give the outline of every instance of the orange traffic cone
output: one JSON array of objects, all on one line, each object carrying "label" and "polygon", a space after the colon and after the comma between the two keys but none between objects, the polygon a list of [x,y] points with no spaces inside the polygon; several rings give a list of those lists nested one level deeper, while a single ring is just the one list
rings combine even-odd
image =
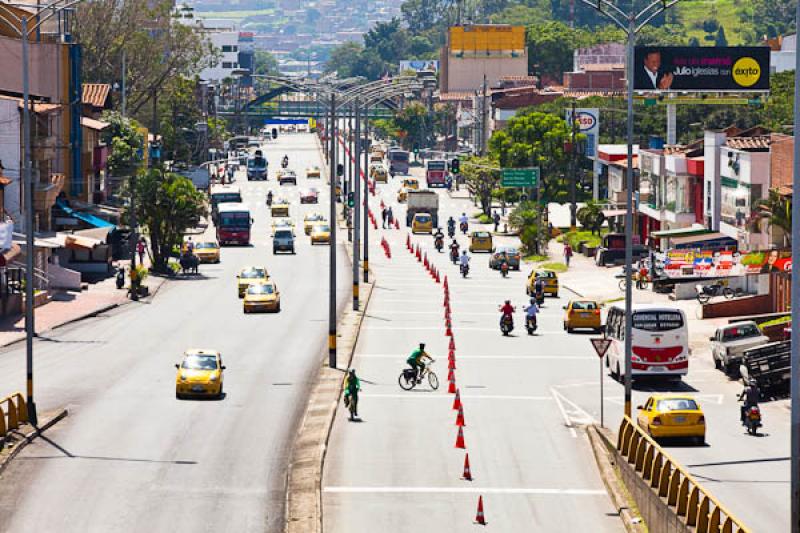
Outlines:
[{"label": "orange traffic cone", "polygon": [[466,453],[465,456],[463,472],[462,478],[463,480],[472,481],[473,479],[471,475],[470,465],[469,460],[468,453]]},{"label": "orange traffic cone", "polygon": [[448,369],[451,370],[455,370],[456,368],[456,364],[454,356],[453,358],[448,358]]},{"label": "orange traffic cone", "polygon": [[453,337],[451,337],[448,350],[455,350],[455,345]]},{"label": "orange traffic cone", "polygon": [[486,525],[486,521],[485,521],[483,505],[482,496],[479,496],[479,498],[476,518],[475,521],[478,524],[482,525]]},{"label": "orange traffic cone", "polygon": [[455,380],[453,380],[449,382],[448,391],[449,394],[455,394],[456,390]]},{"label": "orange traffic cone", "polygon": [[413,249],[412,248],[411,242],[410,235],[407,234],[407,236],[406,245],[409,250]]},{"label": "orange traffic cone", "polygon": [[456,410],[461,408],[462,404],[460,398],[460,391],[457,389],[454,399],[452,409]]},{"label": "orange traffic cone", "polygon": [[451,337],[452,339],[453,334],[452,329],[451,331],[450,327],[447,327],[445,332],[445,336]]},{"label": "orange traffic cone", "polygon": [[461,449],[466,449],[464,437],[463,432],[463,428],[459,427],[456,441],[455,446],[456,448]]},{"label": "orange traffic cone", "polygon": [[439,283],[440,283],[440,277],[438,269],[436,271],[436,282]]},{"label": "orange traffic cone", "polygon": [[395,229],[399,229],[399,222],[395,219],[394,223],[395,227]]},{"label": "orange traffic cone", "polygon": [[448,373],[448,381],[455,381],[454,369],[450,369]]},{"label": "orange traffic cone", "polygon": [[445,290],[449,291],[449,288],[447,276],[445,276],[444,282],[444,286]]},{"label": "orange traffic cone", "polygon": [[427,253],[425,253],[423,263],[426,269],[430,268],[429,267],[429,265],[427,257]]},{"label": "orange traffic cone", "polygon": [[456,425],[460,427],[464,427],[466,425],[464,419],[463,411],[463,407],[458,408],[458,412],[456,420]]},{"label": "orange traffic cone", "polygon": [[454,361],[455,359],[455,351],[454,349],[450,349],[449,352],[448,357],[453,359]]}]

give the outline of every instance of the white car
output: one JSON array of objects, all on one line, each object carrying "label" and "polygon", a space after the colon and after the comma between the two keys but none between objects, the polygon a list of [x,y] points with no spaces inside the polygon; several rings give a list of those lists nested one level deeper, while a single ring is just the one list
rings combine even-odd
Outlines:
[{"label": "white car", "polygon": [[728,373],[735,373],[742,362],[742,358],[745,351],[769,342],[769,338],[764,335],[756,323],[752,321],[744,321],[731,324],[718,328],[714,336],[710,338],[711,342],[711,352],[716,368],[721,369]]}]

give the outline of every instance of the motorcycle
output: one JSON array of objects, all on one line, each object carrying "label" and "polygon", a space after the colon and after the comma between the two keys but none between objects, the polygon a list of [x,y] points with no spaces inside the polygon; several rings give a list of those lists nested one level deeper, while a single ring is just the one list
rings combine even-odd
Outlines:
[{"label": "motorcycle", "polygon": [[434,243],[437,252],[441,253],[443,248],[443,238],[441,237],[436,237]]},{"label": "motorcycle", "polygon": [[460,272],[461,272],[463,278],[466,278],[469,272],[469,265],[467,264],[462,264],[460,268]]},{"label": "motorcycle", "polygon": [[124,286],[125,282],[125,273],[123,268],[122,268],[117,271],[116,278],[116,288],[121,290]]},{"label": "motorcycle", "polygon": [[451,260],[453,264],[457,264],[459,257],[457,248],[451,248],[451,252],[450,254]]},{"label": "motorcycle", "polygon": [[453,225],[449,226],[448,227],[448,237],[452,239],[454,237],[455,233],[455,226]]},{"label": "motorcycle", "polygon": [[760,409],[759,407],[754,405],[749,407],[746,411],[743,423],[746,427],[749,434],[755,436],[758,432],[758,428],[762,426],[762,421]]},{"label": "motorcycle", "polygon": [[282,161],[282,168],[284,168],[284,169],[288,167],[288,163],[289,163],[288,157],[285,156]]},{"label": "motorcycle", "polygon": [[531,315],[526,318],[526,325],[527,333],[532,336],[535,332],[537,328],[537,320],[535,315]]},{"label": "motorcycle", "polygon": [[508,264],[504,262],[504,263],[501,264],[500,269],[501,274],[503,278],[506,278],[507,277],[509,268],[508,269]]},{"label": "motorcycle", "polygon": [[540,306],[543,305],[545,300],[543,291],[539,291],[535,293],[536,304]]},{"label": "motorcycle", "polygon": [[510,315],[505,315],[502,319],[500,327],[501,331],[504,336],[508,336],[511,331],[513,331],[514,326],[513,321],[513,317]]},{"label": "motorcycle", "polygon": [[729,287],[721,281],[706,285],[696,285],[695,289],[697,294],[696,297],[701,304],[707,304],[711,297],[717,296],[721,294],[727,299],[733,298],[735,294],[734,290]]},{"label": "motorcycle", "polygon": [[468,226],[467,222],[461,222],[460,225],[460,229],[464,235],[466,235],[468,230]]},{"label": "motorcycle", "polygon": [[266,200],[266,205],[270,208],[273,202],[273,196],[271,193],[267,195]]}]

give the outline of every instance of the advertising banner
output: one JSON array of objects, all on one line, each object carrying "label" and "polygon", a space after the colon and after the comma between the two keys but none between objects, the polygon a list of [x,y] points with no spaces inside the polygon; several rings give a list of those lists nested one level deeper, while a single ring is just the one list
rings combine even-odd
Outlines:
[{"label": "advertising banner", "polygon": [[641,93],[686,91],[711,92],[745,92],[769,90],[770,53],[769,47],[676,47],[636,46],[634,57],[634,90]]},{"label": "advertising banner", "polygon": [[674,249],[666,252],[661,258],[664,276],[671,279],[690,278],[708,278],[746,275],[779,272],[791,272],[791,250],[768,250],[743,253],[728,251],[715,252],[711,250],[678,250]]},{"label": "advertising banner", "polygon": [[438,60],[401,60],[399,64],[399,70],[401,73],[405,71],[412,70],[416,72],[438,72],[439,62]]},{"label": "advertising banner", "polygon": [[586,156],[590,158],[595,157],[598,151],[600,133],[599,128],[599,109],[595,108],[576,108],[574,111],[575,116],[573,118],[573,109],[566,109],[566,120],[569,125],[576,121],[578,125],[578,133],[587,135],[586,152]]}]

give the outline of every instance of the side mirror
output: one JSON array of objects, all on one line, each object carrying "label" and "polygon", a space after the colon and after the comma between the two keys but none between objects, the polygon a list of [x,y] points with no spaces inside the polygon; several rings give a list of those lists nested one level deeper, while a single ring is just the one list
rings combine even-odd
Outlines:
[{"label": "side mirror", "polygon": [[180,365],[178,364],[176,364],[174,365],[176,369],[179,369],[180,367]]},{"label": "side mirror", "polygon": [[709,338],[710,341],[714,341],[716,340],[714,336],[710,337]]},{"label": "side mirror", "polygon": [[637,409],[642,410],[645,408],[641,405],[639,405],[638,404]]},{"label": "side mirror", "polygon": [[562,309],[566,310],[567,308],[566,304],[565,306],[562,306]]},{"label": "side mirror", "polygon": [[220,368],[223,370],[227,369],[226,368],[225,364],[224,366],[223,364]]}]

